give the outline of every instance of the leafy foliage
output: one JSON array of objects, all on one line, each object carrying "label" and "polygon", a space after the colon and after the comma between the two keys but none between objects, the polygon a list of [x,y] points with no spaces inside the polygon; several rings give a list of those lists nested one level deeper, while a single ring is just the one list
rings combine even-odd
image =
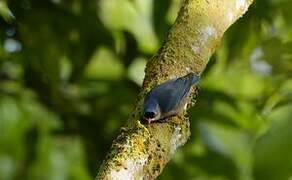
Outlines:
[{"label": "leafy foliage", "polygon": [[[0,6],[0,179],[92,179],[118,130],[126,122],[142,81],[146,62],[162,43],[166,33],[174,20],[181,0],[161,0],[157,2],[153,0],[100,0],[90,1],[42,0],[1,0]],[[200,84],[201,88],[197,106],[189,111],[192,124],[192,136],[188,143],[178,151],[159,179],[210,179],[214,180],[229,179],[257,179],[282,180],[292,178],[292,146],[291,142],[292,96],[292,3],[288,0],[259,0],[254,3],[248,13],[228,30],[218,50],[211,59]]]}]

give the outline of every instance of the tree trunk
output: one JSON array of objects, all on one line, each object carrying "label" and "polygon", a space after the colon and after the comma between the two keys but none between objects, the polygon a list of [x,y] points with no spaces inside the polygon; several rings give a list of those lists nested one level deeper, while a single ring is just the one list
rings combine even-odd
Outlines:
[{"label": "tree trunk", "polygon": [[[201,74],[205,68],[209,59],[219,44],[224,32],[231,25],[246,12],[253,0],[185,0],[182,5],[177,18],[173,26],[169,32],[165,42],[158,52],[147,64],[143,86],[135,104],[135,108],[127,126],[121,129],[119,136],[115,139],[109,152],[100,168],[96,179],[101,179],[112,180],[123,179],[127,180],[134,179],[155,179],[162,171],[177,149],[179,147],[186,143],[190,135],[190,125],[189,120],[184,114],[166,119],[164,123],[154,123],[146,125],[140,123],[141,110],[145,93],[155,86],[167,80],[185,75],[190,72]],[[191,99],[195,99],[194,97],[197,92],[197,88],[193,88],[191,95],[193,98],[190,98],[189,107],[193,104]]]}]

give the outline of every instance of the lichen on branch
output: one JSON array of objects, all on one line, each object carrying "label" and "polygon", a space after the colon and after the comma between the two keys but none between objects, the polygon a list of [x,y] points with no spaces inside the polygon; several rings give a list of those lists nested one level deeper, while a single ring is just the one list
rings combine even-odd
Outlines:
[{"label": "lichen on branch", "polygon": [[[185,112],[174,117],[170,117],[162,123],[154,123],[147,125],[140,123],[140,116],[145,93],[158,84],[170,79],[183,76],[190,72],[201,74],[205,68],[209,59],[219,44],[224,32],[239,18],[246,12],[253,0],[185,0],[182,5],[177,18],[173,26],[170,30],[164,44],[147,64],[145,71],[145,76],[141,92],[138,96],[135,104],[135,108],[127,126],[121,129],[120,135],[114,140],[111,148],[103,163],[99,169],[96,179],[104,179],[108,180],[115,179],[154,179],[161,173],[163,169],[177,149],[179,147],[186,143],[190,135],[190,124]],[[194,104],[190,99],[194,99],[197,92],[197,88],[193,88],[189,102],[189,107]]]}]

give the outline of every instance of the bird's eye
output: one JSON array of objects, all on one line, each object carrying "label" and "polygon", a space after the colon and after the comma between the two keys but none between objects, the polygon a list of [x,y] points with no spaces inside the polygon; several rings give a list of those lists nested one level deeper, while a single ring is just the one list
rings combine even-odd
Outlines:
[{"label": "bird's eye", "polygon": [[156,113],[154,112],[145,112],[144,115],[145,118],[149,119],[153,119],[156,115]]}]

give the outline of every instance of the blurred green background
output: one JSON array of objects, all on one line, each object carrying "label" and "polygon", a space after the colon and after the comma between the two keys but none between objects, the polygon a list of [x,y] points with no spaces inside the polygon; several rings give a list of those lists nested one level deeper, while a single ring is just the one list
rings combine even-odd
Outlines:
[{"label": "blurred green background", "polygon": [[[180,5],[180,0],[6,0],[0,0],[0,180],[26,179],[31,180],[88,180],[93,178],[113,139],[129,116],[143,79],[145,64],[162,43],[168,30],[173,23]],[[251,7],[246,15],[234,24],[226,33],[220,47],[211,59],[200,84],[200,91],[197,105],[189,111],[191,121],[192,135],[188,143],[178,151],[158,179],[233,180],[292,180],[292,0],[257,0]]]}]

